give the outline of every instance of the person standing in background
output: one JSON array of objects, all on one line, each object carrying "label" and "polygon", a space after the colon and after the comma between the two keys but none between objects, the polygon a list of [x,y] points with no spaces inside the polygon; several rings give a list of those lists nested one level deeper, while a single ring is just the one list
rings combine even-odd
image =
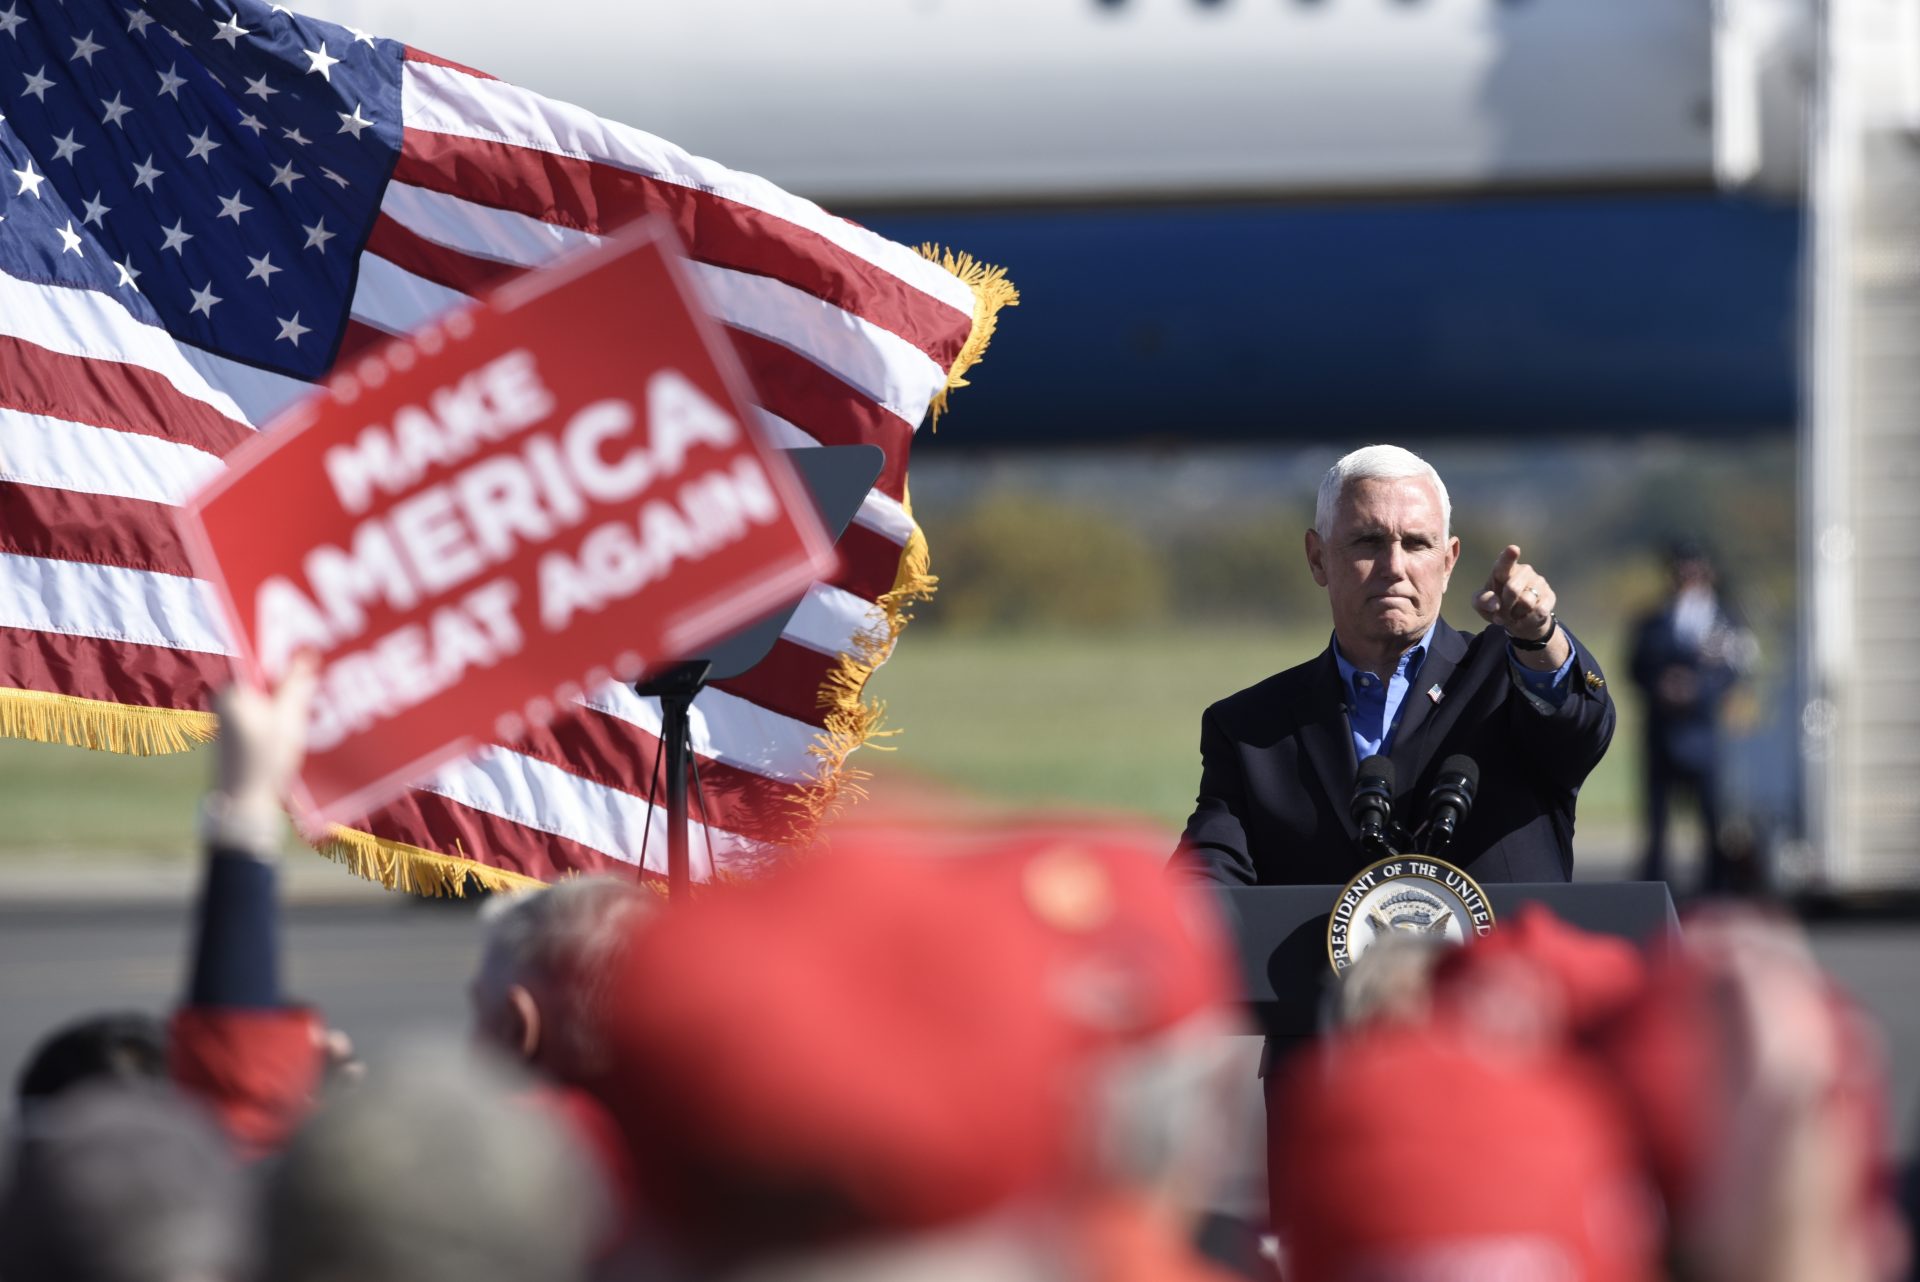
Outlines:
[{"label": "person standing in background", "polygon": [[1725,700],[1752,664],[1757,647],[1750,633],[1734,619],[1716,592],[1716,571],[1703,545],[1690,540],[1676,540],[1667,551],[1671,590],[1665,601],[1635,624],[1631,649],[1631,678],[1644,697],[1644,810],[1646,838],[1641,874],[1643,880],[1664,881],[1668,876],[1668,822],[1675,791],[1690,793],[1699,809],[1706,850],[1705,890],[1718,893],[1733,889],[1737,878],[1722,836],[1720,804],[1720,713]]}]

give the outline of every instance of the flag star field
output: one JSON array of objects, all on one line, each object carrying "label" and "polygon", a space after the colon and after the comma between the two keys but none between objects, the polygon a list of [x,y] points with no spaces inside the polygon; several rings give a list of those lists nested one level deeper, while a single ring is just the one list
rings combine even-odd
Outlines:
[{"label": "flag star field", "polygon": [[58,4],[13,0],[0,14],[0,268],[22,280],[100,290],[177,338],[239,361],[310,380],[327,371],[346,326],[358,255],[374,222],[401,145],[402,45],[248,0],[229,8],[159,0],[137,6],[79,0]]}]

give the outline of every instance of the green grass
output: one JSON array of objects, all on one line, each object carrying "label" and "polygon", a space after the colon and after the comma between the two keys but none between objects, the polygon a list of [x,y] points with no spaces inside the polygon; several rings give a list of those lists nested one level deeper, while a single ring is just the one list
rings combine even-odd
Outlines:
[{"label": "green grass", "polygon": [[[891,782],[932,781],[1002,805],[1062,804],[1132,812],[1177,829],[1189,814],[1198,778],[1198,719],[1205,705],[1320,650],[1327,630],[1313,629],[1201,628],[1139,632],[1122,630],[971,634],[912,628],[871,687],[889,706],[889,723],[901,730],[894,753],[864,752],[855,761],[875,773],[874,792],[883,797]],[[209,750],[144,759],[0,739],[0,856],[98,851],[154,857],[181,857],[193,851],[197,800],[213,767]],[[1589,782],[1581,802],[1582,827],[1617,827],[1631,822],[1634,795],[1634,700],[1627,698],[1613,749]],[[1604,646],[1598,655],[1609,673],[1620,669]]]},{"label": "green grass", "polygon": [[162,858],[187,856],[194,851],[198,803],[212,768],[211,749],[154,757],[136,757],[0,738],[0,855],[106,852]]},{"label": "green grass", "polygon": [[[986,799],[1041,804],[1064,803],[1130,811],[1178,828],[1190,813],[1199,774],[1199,716],[1207,704],[1318,652],[1327,640],[1324,627],[1308,630],[1220,628],[1148,632],[1042,632],[1018,636],[909,630],[898,651],[872,682],[872,691],[888,702],[888,723],[901,730],[891,754],[864,753],[858,763],[874,772],[876,792],[903,773],[957,785]],[[1631,822],[1634,799],[1632,709],[1625,706],[1613,748],[1582,791],[1582,824],[1609,828]],[[1617,670],[1604,646],[1597,655],[1607,672]]]}]

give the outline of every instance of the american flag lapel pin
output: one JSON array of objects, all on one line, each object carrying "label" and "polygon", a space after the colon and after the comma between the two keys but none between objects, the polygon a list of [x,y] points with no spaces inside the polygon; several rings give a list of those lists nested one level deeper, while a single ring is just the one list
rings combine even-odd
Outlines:
[{"label": "american flag lapel pin", "polygon": [[1431,702],[1436,705],[1440,702],[1443,692],[1440,684],[1436,683],[1429,688],[1426,693]]}]

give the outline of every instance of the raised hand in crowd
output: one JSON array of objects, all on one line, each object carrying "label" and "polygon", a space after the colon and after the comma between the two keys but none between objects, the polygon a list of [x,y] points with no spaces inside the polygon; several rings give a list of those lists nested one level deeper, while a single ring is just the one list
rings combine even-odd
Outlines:
[{"label": "raised hand in crowd", "polygon": [[298,659],[272,693],[237,684],[222,691],[214,703],[222,723],[213,786],[203,803],[202,822],[207,856],[186,994],[168,1029],[171,1074],[178,1085],[212,1110],[243,1156],[258,1157],[276,1151],[310,1111],[326,1081],[360,1075],[350,1038],[329,1028],[316,1010],[285,1000],[280,975],[278,854],[285,836],[284,801],[304,756],[307,719],[318,667],[309,659]]},{"label": "raised hand in crowd", "polygon": [[271,859],[280,848],[285,800],[305,755],[307,723],[317,681],[318,663],[309,655],[294,659],[280,685],[269,693],[242,682],[231,684],[216,696],[214,706],[220,725],[214,782],[205,804],[206,835],[210,847]]}]

